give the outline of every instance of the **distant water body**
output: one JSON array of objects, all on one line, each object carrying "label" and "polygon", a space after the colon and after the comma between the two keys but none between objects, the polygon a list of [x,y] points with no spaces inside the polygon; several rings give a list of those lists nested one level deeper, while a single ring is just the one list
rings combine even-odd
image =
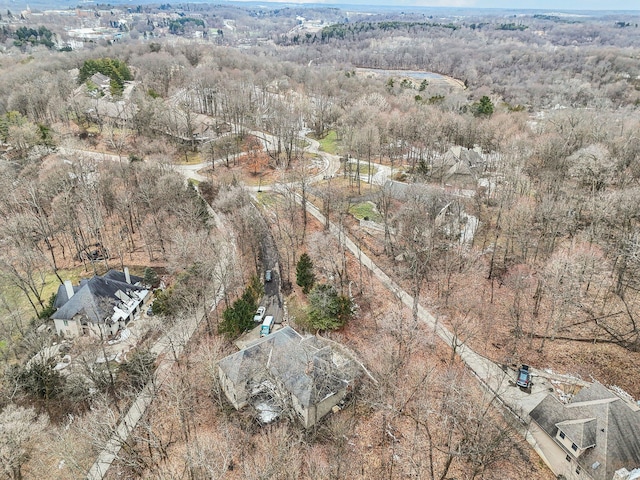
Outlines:
[{"label": "distant water body", "polygon": [[357,72],[368,73],[366,72],[388,76],[407,77],[416,79],[421,80],[425,79],[436,80],[447,80],[446,76],[437,73],[426,71],[401,70],[377,69],[373,68],[358,68]]},{"label": "distant water body", "polygon": [[449,76],[428,71],[405,70],[391,69],[363,68],[356,68],[356,72],[359,74],[366,75],[368,74],[377,76],[403,78],[409,78],[420,81],[421,80],[428,80],[430,84],[437,85],[446,85],[451,87],[464,89],[465,87],[462,81]]}]

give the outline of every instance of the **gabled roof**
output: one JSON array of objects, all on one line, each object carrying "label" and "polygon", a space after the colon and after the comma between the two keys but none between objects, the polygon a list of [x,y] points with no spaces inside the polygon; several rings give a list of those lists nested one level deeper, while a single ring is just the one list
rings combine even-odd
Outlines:
[{"label": "gabled roof", "polygon": [[445,165],[452,165],[461,162],[471,167],[473,167],[485,163],[483,158],[478,151],[459,146],[453,146],[444,154]]},{"label": "gabled roof", "polygon": [[476,177],[479,171],[483,169],[485,162],[482,156],[476,150],[472,150],[459,146],[455,146],[450,148],[445,154],[443,158],[443,167],[447,169],[443,177],[447,179],[453,176],[467,176]]},{"label": "gabled roof", "polygon": [[585,449],[596,445],[596,430],[597,422],[595,418],[585,419],[569,420],[557,423],[556,427],[562,431],[581,449]]},{"label": "gabled roof", "polygon": [[624,467],[633,468],[640,466],[640,410],[637,405],[628,403],[599,383],[595,383],[582,389],[573,399],[571,403],[565,405],[551,395],[544,398],[530,413],[531,418],[551,437],[555,437],[559,429],[576,445],[587,450],[577,458],[578,463],[596,480],[611,480],[616,470]]},{"label": "gabled roof", "polygon": [[[57,309],[61,308],[69,300],[68,295],[66,289],[64,285],[60,285],[58,289],[54,303],[54,307]],[[73,288],[74,294],[78,292],[82,285],[76,285],[71,288]]]},{"label": "gabled roof", "polygon": [[[66,304],[69,299],[68,296],[67,291],[64,285],[60,285],[54,302],[54,308],[59,309]],[[125,273],[112,269],[102,276],[103,279],[119,281],[120,282],[127,283]],[[144,279],[138,276],[130,275],[130,279],[131,283],[140,287]],[[75,295],[89,280],[83,279],[79,285],[74,285],[72,288]]]},{"label": "gabled roof", "polygon": [[110,78],[107,76],[98,72],[91,76],[91,81],[97,85],[99,86],[108,85],[110,84]]},{"label": "gabled roof", "polygon": [[237,384],[250,373],[250,370],[254,368],[254,364],[261,362],[266,366],[268,359],[268,353],[273,349],[285,349],[289,345],[299,342],[303,337],[290,327],[285,327],[266,336],[257,341],[246,348],[224,358],[219,361],[219,366],[233,383]]},{"label": "gabled roof", "polygon": [[341,374],[331,360],[331,348],[327,346],[318,350],[304,339],[293,348],[273,353],[269,367],[270,372],[283,383],[289,393],[295,396],[300,404],[306,408],[318,403],[323,399],[341,390],[347,386],[346,379],[341,378]]},{"label": "gabled roof", "polygon": [[222,359],[219,363],[220,368],[231,382],[238,386],[250,389],[270,377],[275,379],[306,408],[319,402],[327,396],[337,392],[348,385],[349,376],[345,369],[338,367],[334,361],[332,349],[322,339],[315,337],[303,337],[290,327],[287,326],[263,338],[254,344],[236,353]]},{"label": "gabled roof", "polygon": [[51,316],[55,319],[66,320],[72,320],[76,315],[80,314],[86,317],[88,321],[95,323],[102,323],[114,314],[114,307],[125,303],[139,301],[138,292],[142,294],[147,291],[142,287],[98,276],[94,276],[89,280],[82,282],[78,289],[74,288],[75,294]]}]

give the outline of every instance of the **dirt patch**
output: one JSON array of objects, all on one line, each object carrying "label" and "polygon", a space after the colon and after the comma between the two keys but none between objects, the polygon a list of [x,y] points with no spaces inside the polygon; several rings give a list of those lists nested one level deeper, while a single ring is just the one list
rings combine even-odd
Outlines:
[{"label": "dirt patch", "polygon": [[234,181],[238,181],[250,187],[258,187],[260,186],[269,187],[275,183],[285,183],[296,181],[302,175],[309,177],[316,175],[321,171],[322,166],[319,164],[312,164],[310,168],[305,166],[304,172],[300,172],[300,166],[308,164],[308,157],[303,161],[293,160],[288,169],[284,169],[275,165],[274,161],[270,159],[256,169],[246,157],[241,156],[234,160],[230,160],[228,165],[225,163],[218,163],[213,169],[209,166],[198,171],[199,175],[209,178],[215,182],[224,183],[234,183]]}]

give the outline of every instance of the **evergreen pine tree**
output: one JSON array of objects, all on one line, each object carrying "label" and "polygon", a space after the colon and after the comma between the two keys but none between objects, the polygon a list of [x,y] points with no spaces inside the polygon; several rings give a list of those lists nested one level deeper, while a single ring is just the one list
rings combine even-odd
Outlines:
[{"label": "evergreen pine tree", "polygon": [[155,288],[160,283],[160,279],[157,274],[152,268],[148,267],[146,267],[144,271],[144,275],[143,280],[145,284]]},{"label": "evergreen pine tree", "polygon": [[309,293],[315,282],[315,276],[313,272],[313,263],[311,259],[307,253],[303,253],[300,258],[296,266],[296,283],[301,287],[304,294]]}]

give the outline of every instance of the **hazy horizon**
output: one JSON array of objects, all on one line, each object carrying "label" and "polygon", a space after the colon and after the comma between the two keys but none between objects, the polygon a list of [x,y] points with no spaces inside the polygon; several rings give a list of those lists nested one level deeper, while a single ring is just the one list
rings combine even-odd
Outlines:
[{"label": "hazy horizon", "polygon": [[[426,9],[432,8],[443,9],[480,10],[491,9],[512,11],[533,10],[586,12],[590,11],[611,12],[640,12],[640,7],[637,0],[586,0],[579,3],[573,0],[527,0],[516,2],[505,0],[351,0],[344,1],[336,0],[227,0],[196,1],[191,2],[187,0],[185,3],[201,3],[262,6],[298,6],[319,7],[323,6],[339,8],[345,10],[355,7],[359,10],[363,10],[367,7],[374,9],[383,9],[387,11],[395,9],[401,10],[409,8]],[[164,2],[159,0],[19,0],[0,0],[0,7],[9,8],[24,8],[28,5],[37,8],[70,8],[80,5],[105,4],[118,5],[136,5],[159,4]]]},{"label": "hazy horizon", "polygon": [[256,0],[235,0],[228,3],[283,3],[297,5],[317,5],[346,6],[350,5],[380,7],[418,7],[422,8],[437,7],[473,9],[539,10],[561,10],[584,11],[640,11],[638,0],[613,0],[609,1],[597,0],[587,0],[580,2],[573,0],[528,0],[516,2],[505,0],[381,0],[350,0],[346,2],[338,0],[271,0],[263,2],[256,2]]}]

